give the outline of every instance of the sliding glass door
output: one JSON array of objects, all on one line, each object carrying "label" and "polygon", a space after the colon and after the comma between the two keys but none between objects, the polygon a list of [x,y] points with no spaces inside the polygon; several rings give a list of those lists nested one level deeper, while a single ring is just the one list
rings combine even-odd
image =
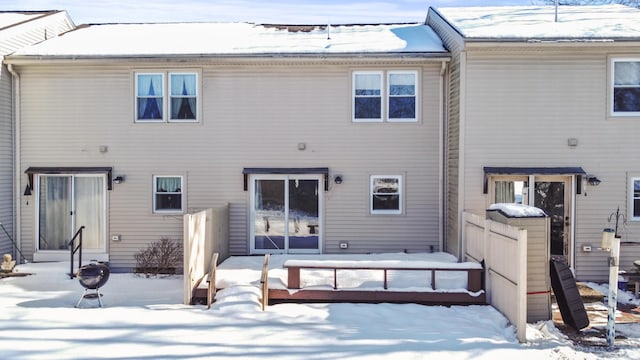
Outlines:
[{"label": "sliding glass door", "polygon": [[99,252],[106,252],[105,229],[106,216],[105,185],[106,180],[104,175],[77,175],[38,175],[37,246],[38,251],[67,251],[69,241],[80,226],[84,226],[83,239],[83,250]]},{"label": "sliding glass door", "polygon": [[321,201],[322,177],[314,175],[261,175],[252,177],[251,186],[251,253],[319,253],[321,244]]}]

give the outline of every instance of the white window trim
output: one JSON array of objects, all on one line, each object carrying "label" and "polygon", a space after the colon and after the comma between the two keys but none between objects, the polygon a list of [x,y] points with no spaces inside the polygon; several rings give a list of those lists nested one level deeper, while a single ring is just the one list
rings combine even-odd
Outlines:
[{"label": "white window trim", "polygon": [[[371,175],[370,178],[369,203],[369,211],[371,215],[398,215],[403,213],[404,202],[403,197],[404,197],[403,190],[403,179],[402,175]],[[387,179],[389,178],[398,180],[398,190],[399,202],[397,210],[373,210],[374,180],[381,178]]]},{"label": "white window trim", "polygon": [[[152,212],[155,214],[183,214],[185,211],[185,187],[184,176],[180,175],[154,175],[152,178]],[[157,189],[157,178],[180,178],[181,186],[181,193],[173,192],[171,193],[176,194],[181,194],[181,210],[158,210],[156,207],[156,194],[158,194]],[[164,192],[163,194],[168,194],[168,192]]]},{"label": "white window trim", "polygon": [[[357,123],[381,123],[385,122],[394,123],[419,123],[421,102],[420,99],[420,86],[421,82],[420,71],[411,69],[405,70],[400,69],[398,70],[380,70],[376,71],[370,70],[356,70],[352,71],[352,83],[351,98],[352,102],[351,115],[352,122]],[[397,118],[389,118],[389,100],[390,96],[389,85],[389,77],[393,74],[413,74],[415,77],[415,118],[411,119]],[[380,85],[381,93],[381,117],[368,119],[355,119],[355,112],[356,108],[355,104],[356,94],[356,76],[363,74],[376,74],[380,76],[381,81]]]},{"label": "white window trim", "polygon": [[[133,99],[134,103],[134,123],[138,123],[142,124],[149,123],[199,123],[201,118],[200,71],[186,69],[188,70],[172,71],[134,71],[134,82],[135,82]],[[171,119],[170,110],[171,112],[171,75],[175,75],[193,74],[196,78],[196,115],[195,119]],[[162,103],[163,119],[151,120],[138,119],[138,75],[162,75]]]},{"label": "white window trim", "polygon": [[[134,93],[134,121],[137,123],[159,123],[166,122],[166,98],[165,73],[161,72],[135,72],[134,75],[135,86]],[[163,92],[161,97],[163,102],[163,119],[151,119],[147,120],[138,118],[139,109],[138,108],[139,79],[138,75],[160,75],[162,80],[162,92]]]},{"label": "white window trim", "polygon": [[640,62],[640,58],[636,57],[617,57],[611,59],[610,64],[610,69],[609,98],[610,116],[615,117],[640,117],[640,111],[632,112],[617,112],[614,110],[615,92],[615,63],[620,62]]},{"label": "white window trim", "polygon": [[[388,94],[386,97],[386,112],[385,114],[388,122],[411,122],[409,123],[417,122],[419,118],[419,101],[420,97],[419,86],[419,72],[416,70],[387,70],[386,85],[386,94]],[[410,74],[414,75],[415,82],[414,84],[415,94],[414,92],[415,104],[415,118],[391,118],[389,115],[390,104],[389,103],[391,98],[394,97],[390,93],[390,76],[396,74]]]},{"label": "white window trim", "polygon": [[636,177],[630,177],[629,188],[629,204],[628,209],[629,219],[632,221],[640,221],[640,217],[633,217],[635,204],[634,199],[635,201],[634,182],[636,181],[640,181],[640,177],[638,176],[634,176]]},{"label": "white window trim", "polygon": [[[200,80],[197,72],[193,71],[183,71],[179,72],[168,72],[167,75],[167,117],[167,122],[186,123],[193,123],[199,121],[200,109],[199,110],[200,98],[199,86]],[[171,91],[171,87],[172,75],[195,75],[195,88],[196,110],[196,115],[195,119],[171,119],[171,102],[172,98]]]},{"label": "white window trim", "polygon": [[[384,121],[384,108],[383,104],[385,103],[384,98],[385,98],[384,75],[384,71],[353,71],[352,76],[352,90],[351,94],[352,100],[352,122],[360,123],[364,123],[371,122],[379,123]],[[374,97],[372,96],[356,96],[356,79],[357,75],[379,75],[380,79],[380,114],[381,114],[380,118],[355,118],[356,104],[356,97]]]}]

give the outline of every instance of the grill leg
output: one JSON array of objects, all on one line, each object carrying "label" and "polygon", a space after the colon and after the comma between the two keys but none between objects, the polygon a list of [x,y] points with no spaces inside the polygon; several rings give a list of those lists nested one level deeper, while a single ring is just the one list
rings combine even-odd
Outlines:
[{"label": "grill leg", "polygon": [[103,305],[101,299],[102,294],[100,292],[99,288],[96,288],[96,292],[98,301],[99,303],[99,307],[103,307]]},{"label": "grill leg", "polygon": [[85,297],[86,293],[88,289],[85,289],[83,293],[80,298],[75,307],[78,308],[82,302]]},{"label": "grill leg", "polygon": [[85,289],[75,307],[79,309],[80,305],[85,298],[91,298],[92,301],[94,297],[98,299],[99,307],[103,307],[103,304],[101,300],[102,295],[100,292],[99,288],[95,288],[97,289],[92,289],[95,292],[91,294],[87,294],[87,293],[90,289]]}]

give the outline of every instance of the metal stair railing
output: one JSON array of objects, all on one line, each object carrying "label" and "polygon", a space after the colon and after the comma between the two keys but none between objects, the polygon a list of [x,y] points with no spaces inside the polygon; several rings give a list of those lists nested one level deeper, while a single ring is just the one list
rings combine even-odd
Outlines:
[{"label": "metal stair railing", "polygon": [[[78,262],[80,267],[82,264],[82,254],[83,232],[85,226],[81,226],[76,232],[72,238],[68,243],[68,246],[70,250],[70,271],[69,273],[70,279],[73,279],[76,275],[74,271],[74,256],[77,251],[78,253]],[[79,239],[78,243],[75,247],[74,244],[77,237]]]}]

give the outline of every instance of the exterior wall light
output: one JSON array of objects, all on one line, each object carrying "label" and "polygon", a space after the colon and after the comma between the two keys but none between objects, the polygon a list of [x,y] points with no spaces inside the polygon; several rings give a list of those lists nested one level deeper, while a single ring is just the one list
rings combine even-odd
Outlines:
[{"label": "exterior wall light", "polygon": [[602,181],[595,176],[588,176],[587,179],[588,184],[592,186],[598,186],[601,182]]},{"label": "exterior wall light", "polygon": [[114,178],[113,181],[116,184],[122,184],[120,183],[124,182],[124,176],[118,176]]},{"label": "exterior wall light", "polygon": [[27,184],[25,188],[24,195],[27,196],[31,196],[32,194],[31,188],[30,185]]},{"label": "exterior wall light", "polygon": [[342,175],[336,175],[334,178],[334,182],[337,184],[341,184],[343,181]]}]

